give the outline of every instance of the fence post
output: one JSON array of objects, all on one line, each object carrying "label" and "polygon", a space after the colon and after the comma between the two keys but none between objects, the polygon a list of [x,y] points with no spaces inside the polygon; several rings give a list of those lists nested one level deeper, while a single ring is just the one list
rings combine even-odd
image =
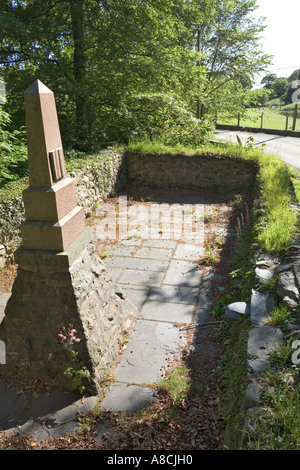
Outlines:
[{"label": "fence post", "polygon": [[240,112],[238,112],[238,127],[240,127]]},{"label": "fence post", "polygon": [[290,117],[286,116],[286,123],[285,130],[288,130],[288,122],[289,118]]},{"label": "fence post", "polygon": [[293,122],[292,126],[292,130],[295,131],[296,127],[297,115],[298,109],[298,105],[296,102],[294,110]]},{"label": "fence post", "polygon": [[263,118],[264,114],[262,111],[261,116],[261,130],[263,127]]}]

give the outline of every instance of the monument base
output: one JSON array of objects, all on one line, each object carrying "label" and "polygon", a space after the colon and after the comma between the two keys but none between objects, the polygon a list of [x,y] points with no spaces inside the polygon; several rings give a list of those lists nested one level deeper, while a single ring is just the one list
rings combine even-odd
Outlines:
[{"label": "monument base", "polygon": [[55,383],[60,389],[71,390],[71,381],[63,375],[66,368],[71,366],[69,352],[61,342],[60,334],[76,328],[76,336],[80,341],[71,344],[78,353],[76,360],[87,367],[92,377],[91,389],[98,390],[119,352],[120,340],[124,334],[129,332],[137,316],[137,310],[126,298],[119,287],[115,285],[106,267],[95,251],[92,239],[92,230],[88,227],[65,252],[57,253],[33,250],[25,250],[21,247],[14,253],[18,267],[17,276],[12,289],[12,293],[5,310],[5,317],[0,327],[0,339],[6,343],[6,364],[0,366],[0,374],[7,376],[19,375],[33,380],[37,378]]}]

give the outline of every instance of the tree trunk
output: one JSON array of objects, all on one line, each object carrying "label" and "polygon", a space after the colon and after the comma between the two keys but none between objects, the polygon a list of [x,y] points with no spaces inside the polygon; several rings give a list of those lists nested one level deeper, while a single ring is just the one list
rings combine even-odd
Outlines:
[{"label": "tree trunk", "polygon": [[71,16],[71,22],[74,47],[74,55],[73,70],[75,82],[76,123],[76,148],[83,150],[88,146],[88,133],[87,110],[86,76],[86,62],[84,28],[84,0],[69,0]]}]

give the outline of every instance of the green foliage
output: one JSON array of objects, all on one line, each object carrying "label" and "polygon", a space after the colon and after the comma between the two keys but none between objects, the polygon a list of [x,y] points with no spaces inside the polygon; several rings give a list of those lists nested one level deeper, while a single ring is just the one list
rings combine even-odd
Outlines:
[{"label": "green foliage", "polygon": [[[11,115],[15,129],[24,124],[23,92],[38,77],[55,93],[64,146],[88,151],[99,143],[124,142],[135,136],[144,136],[149,125],[149,138],[159,134],[169,144],[198,145],[205,137],[210,127],[205,120],[199,125],[194,118],[197,102],[203,103],[205,116],[209,123],[214,122],[216,111],[232,113],[241,108],[253,77],[269,60],[259,49],[258,36],[263,29],[262,23],[250,17],[257,0],[227,0],[220,3],[216,0],[183,0],[179,3],[172,0],[107,0],[98,2],[61,0],[28,0],[20,2],[5,0],[0,15],[1,42],[0,62],[7,84],[7,110]],[[181,112],[180,123],[175,118]]]},{"label": "green foliage", "polygon": [[19,179],[26,175],[27,171],[27,151],[24,139],[22,136],[24,134],[20,131],[16,131],[10,132],[7,128],[10,123],[10,116],[3,109],[0,104],[0,188],[10,181]]},{"label": "green foliage", "polygon": [[270,326],[276,326],[280,327],[285,328],[290,321],[291,321],[292,315],[291,311],[289,309],[286,305],[282,304],[281,304],[275,308],[270,314],[270,316],[267,320],[266,324]]},{"label": "green foliage", "polygon": [[151,141],[157,139],[167,145],[175,146],[179,144],[185,146],[195,148],[207,141],[212,130],[212,126],[205,120],[200,121],[188,110],[183,102],[179,102],[174,95],[152,94],[133,96],[130,101],[124,104],[117,117],[114,121],[114,128],[112,136],[118,131],[120,136],[123,136],[123,140],[147,138]]},{"label": "green foliage", "polygon": [[77,333],[75,328],[69,327],[68,331],[63,327],[63,332],[58,335],[63,346],[66,350],[69,357],[70,365],[65,369],[64,374],[67,378],[71,379],[72,387],[73,391],[77,391],[81,394],[83,394],[85,390],[85,386],[83,382],[90,379],[91,375],[90,372],[84,364],[83,362],[78,359],[79,352],[75,350],[75,344],[80,342],[80,338],[76,336]]}]

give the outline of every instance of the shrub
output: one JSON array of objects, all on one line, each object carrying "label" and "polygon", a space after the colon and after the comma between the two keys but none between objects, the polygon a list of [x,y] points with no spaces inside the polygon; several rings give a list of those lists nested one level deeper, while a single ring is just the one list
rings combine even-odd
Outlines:
[{"label": "shrub", "polygon": [[211,124],[204,120],[200,121],[194,117],[193,113],[189,111],[184,103],[178,101],[173,95],[159,94],[142,94],[131,97],[125,100],[119,109],[115,111],[106,128],[104,138],[107,140],[127,143],[132,139],[149,138],[150,140],[157,139],[161,140],[166,144],[173,146],[179,144],[189,146],[194,148],[207,141],[212,130]]}]

